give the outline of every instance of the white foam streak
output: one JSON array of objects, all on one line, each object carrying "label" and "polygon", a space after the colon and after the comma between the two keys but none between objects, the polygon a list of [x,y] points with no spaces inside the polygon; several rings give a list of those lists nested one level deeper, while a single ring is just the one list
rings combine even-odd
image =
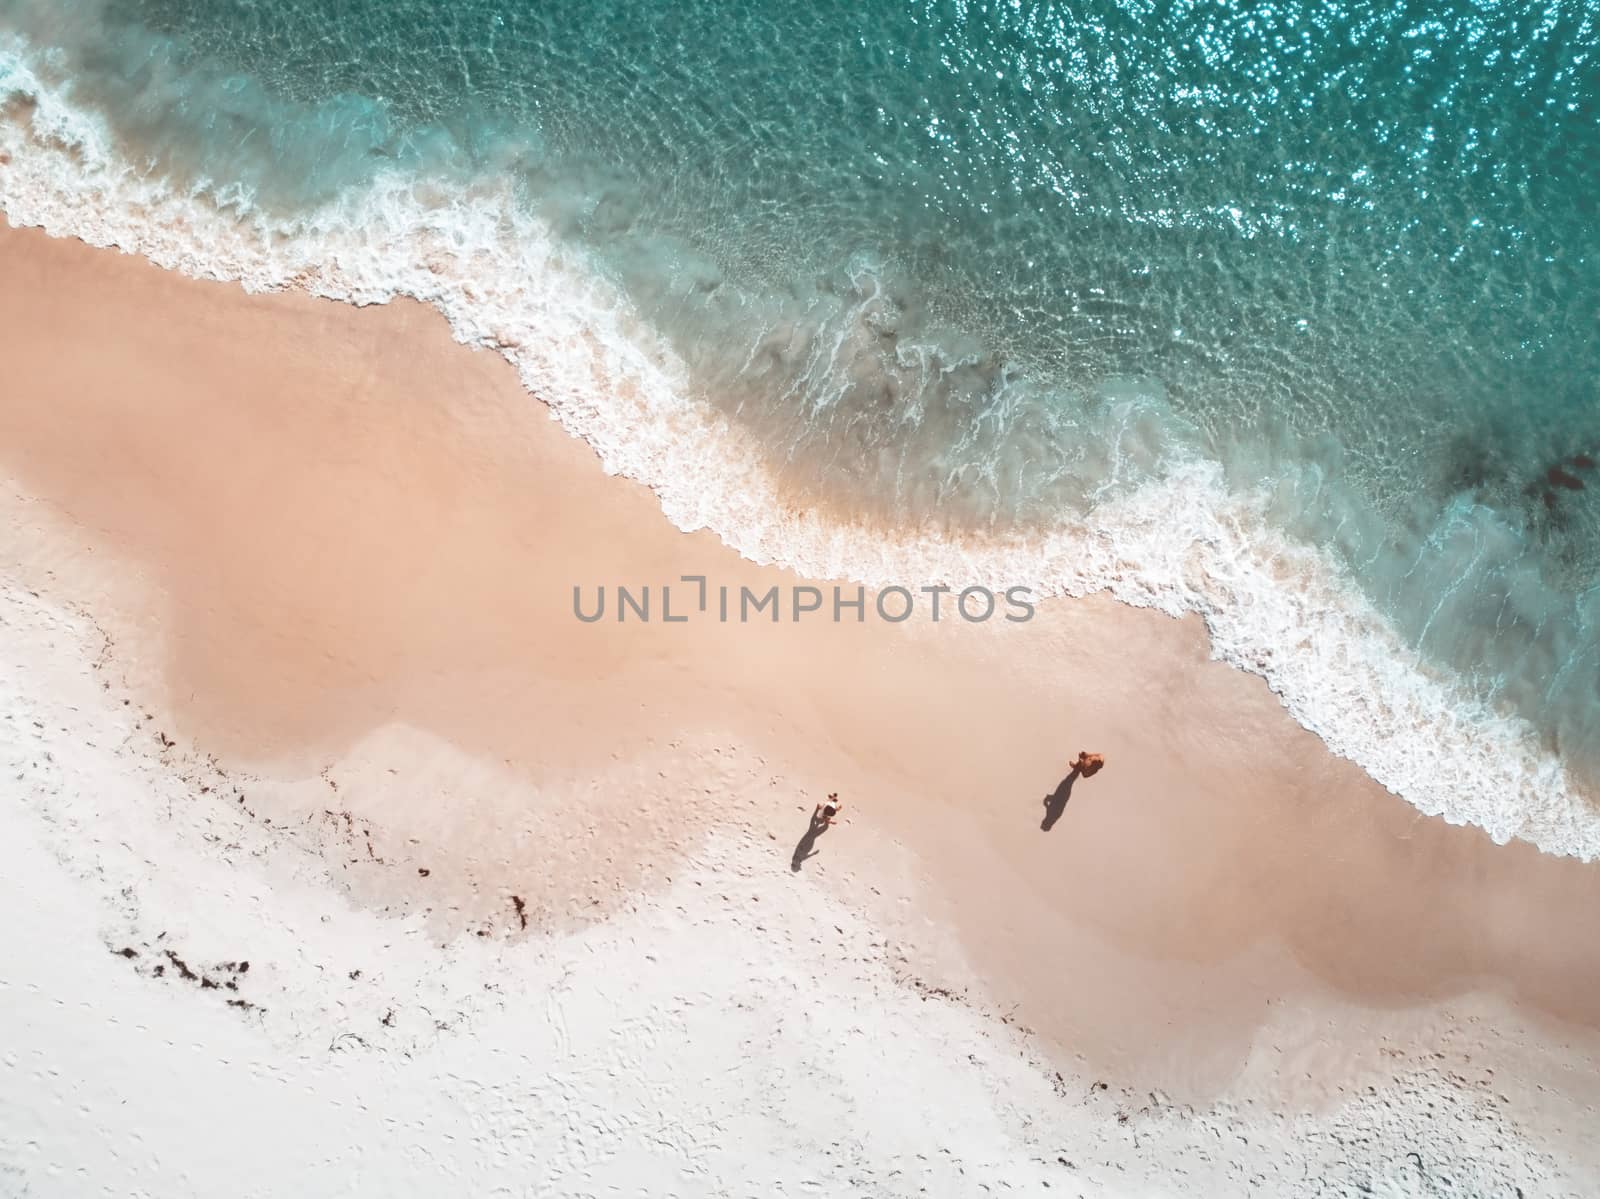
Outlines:
[{"label": "white foam streak", "polygon": [[31,100],[0,124],[0,205],[12,222],[136,253],[193,276],[238,281],[251,290],[294,288],[363,305],[406,295],[438,307],[463,342],[494,347],[515,364],[527,388],[599,453],[606,469],[651,485],[668,519],[684,530],[711,528],[743,556],[820,577],[908,585],[937,581],[1034,586],[1045,595],[1106,591],[1127,603],[1204,616],[1216,655],[1264,677],[1296,719],[1425,813],[1484,828],[1498,842],[1518,836],[1551,853],[1600,858],[1600,818],[1527,722],[1495,713],[1425,666],[1327,558],[1276,533],[1264,517],[1266,497],[1230,494],[1215,464],[1194,462],[1039,539],[962,542],[934,532],[892,539],[786,508],[753,443],[693,395],[684,364],[614,288],[513,203],[508,188],[447,188],[395,173],[291,223],[271,222],[242,198],[201,188],[182,194],[119,158],[105,126],[35,74],[20,43],[0,41],[0,101]]}]

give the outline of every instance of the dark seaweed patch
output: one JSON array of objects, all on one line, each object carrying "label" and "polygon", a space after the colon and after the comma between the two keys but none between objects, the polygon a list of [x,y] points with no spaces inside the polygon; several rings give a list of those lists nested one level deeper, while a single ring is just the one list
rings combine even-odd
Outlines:
[{"label": "dark seaweed patch", "polygon": [[1560,464],[1549,468],[1545,477],[1547,482],[1552,486],[1576,491],[1583,490],[1585,485],[1581,479],[1567,471]]}]

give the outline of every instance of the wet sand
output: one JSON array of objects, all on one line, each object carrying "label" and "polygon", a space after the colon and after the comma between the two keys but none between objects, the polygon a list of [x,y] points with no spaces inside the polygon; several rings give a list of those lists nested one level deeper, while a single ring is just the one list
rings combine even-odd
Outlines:
[{"label": "wet sand", "polygon": [[[9,478],[0,561],[9,576],[83,608],[112,636],[120,669],[175,735],[228,766],[286,780],[313,778],[358,754],[377,771],[417,771],[416,757],[382,765],[385,729],[438,744],[526,784],[516,802],[631,763],[650,764],[633,793],[605,797],[624,818],[595,861],[505,837],[493,784],[455,808],[425,790],[367,786],[345,799],[395,843],[435,842],[487,887],[498,871],[538,869],[550,897],[610,873],[632,884],[671,865],[664,831],[753,806],[774,828],[774,870],[785,871],[812,804],[837,789],[853,822],[828,832],[805,864],[870,906],[886,849],[906,855],[916,896],[875,916],[927,962],[948,931],[991,1006],[1032,1031],[1061,1059],[1196,1100],[1257,1080],[1309,1099],[1360,1083],[1394,1042],[1426,1052],[1446,1027],[1470,1027],[1458,1051],[1482,1055],[1490,1035],[1523,1091],[1589,1107],[1600,1023],[1600,947],[1585,929],[1600,905],[1600,869],[1423,817],[1294,724],[1261,681],[1209,659],[1203,626],[1099,600],[1046,602],[1029,623],[749,622],[576,620],[572,588],[660,585],[703,574],[713,587],[790,588],[807,582],[742,560],[707,533],[673,529],[644,487],[605,475],[589,449],[566,436],[496,354],[456,345],[438,314],[408,302],[362,310],[292,294],[260,296],[162,271],[134,257],[0,228],[0,318],[7,375],[0,404],[0,472]],[[1106,770],[1075,785],[1048,832],[1040,825],[1078,749],[1105,753]],[[708,761],[737,753],[764,777],[708,780]]]}]

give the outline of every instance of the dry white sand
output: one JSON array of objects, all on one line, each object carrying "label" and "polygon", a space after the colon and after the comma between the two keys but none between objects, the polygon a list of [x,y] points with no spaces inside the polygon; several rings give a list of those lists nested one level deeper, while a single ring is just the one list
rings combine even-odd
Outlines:
[{"label": "dry white sand", "polygon": [[521,936],[513,922],[438,946],[421,920],[386,917],[352,906],[330,879],[321,824],[268,829],[235,796],[247,784],[161,736],[101,670],[105,645],[88,625],[9,585],[0,590],[0,826],[7,854],[0,939],[0,1187],[7,1195],[298,1196],[441,1194],[683,1195],[963,1195],[1054,1189],[1070,1195],[1245,1194],[1583,1194],[1587,1191],[1523,1136],[1486,1079],[1456,1079],[1429,1063],[1402,1063],[1391,1085],[1308,1117],[1240,1101],[1198,1110],[1050,1068],[1014,1029],[960,1001],[920,993],[896,977],[896,954],[873,926],[808,877],[775,867],[772,849],[746,832],[716,833],[694,849],[671,884],[580,933]]}]

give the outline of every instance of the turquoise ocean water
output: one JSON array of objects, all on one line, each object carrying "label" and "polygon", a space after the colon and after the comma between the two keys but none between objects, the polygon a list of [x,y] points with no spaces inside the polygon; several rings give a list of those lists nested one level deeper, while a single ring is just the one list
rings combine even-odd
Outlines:
[{"label": "turquoise ocean water", "polygon": [[[0,95],[11,145],[0,200],[13,219],[143,247],[184,268],[369,298],[409,290],[452,310],[459,333],[499,346],[612,464],[655,483],[679,523],[710,523],[737,545],[806,565],[897,581],[915,557],[818,561],[750,502],[754,469],[774,509],[817,512],[888,542],[924,539],[1042,590],[1094,590],[1206,614],[1221,653],[1265,675],[1302,720],[1420,806],[1562,851],[1596,853],[1600,824],[1583,798],[1600,771],[1600,3],[834,3],[473,0],[0,0]],[[666,394],[748,457],[706,451],[664,407]]]}]

